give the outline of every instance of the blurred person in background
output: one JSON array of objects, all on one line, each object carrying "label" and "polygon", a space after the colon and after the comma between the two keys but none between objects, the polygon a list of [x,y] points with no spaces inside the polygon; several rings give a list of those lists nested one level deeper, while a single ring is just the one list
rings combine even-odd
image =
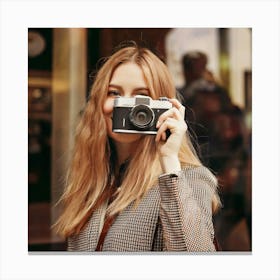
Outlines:
[{"label": "blurred person in background", "polygon": [[[209,144],[207,126],[204,125],[204,120],[212,116],[207,116],[211,111],[220,110],[222,105],[223,107],[228,106],[231,102],[227,93],[223,87],[222,88],[215,78],[212,72],[207,68],[208,58],[206,54],[200,51],[191,51],[182,56],[182,63],[185,82],[183,87],[179,88],[178,91],[182,98],[182,104],[186,107],[185,121],[187,122],[189,129],[191,138],[196,151],[204,164],[207,164]],[[213,96],[212,92],[215,92],[215,96]],[[208,96],[207,93],[211,93]]]},{"label": "blurred person in background", "polygon": [[[176,89],[166,66],[157,56],[147,49],[137,46],[134,42],[121,47],[108,58],[99,71],[92,86],[91,93],[79,125],[78,125],[72,162],[69,171],[65,191],[61,199],[63,211],[55,226],[58,233],[68,239],[68,251],[181,251],[196,252],[215,251],[217,248],[213,223],[213,215],[221,203],[217,194],[217,181],[214,175],[201,163],[192,146],[184,118],[185,108],[176,98]],[[136,133],[117,133],[112,131],[114,102],[123,98],[134,98],[139,95],[156,100],[162,97],[166,98],[171,107],[159,116],[154,136],[136,131]]]},{"label": "blurred person in background", "polygon": [[[223,250],[234,247],[226,241],[227,237],[236,224],[249,213],[246,203],[248,164],[249,157],[247,145],[247,134],[243,111],[237,106],[233,104],[226,90],[216,80],[213,75],[207,68],[207,57],[204,53],[197,51],[193,51],[184,55],[182,61],[185,78],[185,85],[179,90],[184,99],[183,104],[187,108],[185,119],[192,134],[192,139],[199,144],[195,147],[202,162],[216,174],[221,187],[220,192],[223,208],[216,217],[217,225],[217,234],[222,246]],[[250,224],[248,226],[250,232]]]},{"label": "blurred person in background", "polygon": [[206,54],[202,52],[198,51],[192,51],[185,54],[182,59],[182,63],[185,83],[183,87],[178,90],[182,95],[186,104],[190,105],[189,104],[194,96],[195,92],[197,88],[209,87],[216,88],[216,91],[219,91],[220,97],[222,99],[223,103],[230,102],[230,99],[227,92],[220,84],[211,71],[207,68],[208,58]]}]

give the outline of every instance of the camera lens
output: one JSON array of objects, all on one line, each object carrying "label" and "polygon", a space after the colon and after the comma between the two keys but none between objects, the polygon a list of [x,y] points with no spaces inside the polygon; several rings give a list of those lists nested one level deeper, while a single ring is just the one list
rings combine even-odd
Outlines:
[{"label": "camera lens", "polygon": [[136,127],[140,129],[145,129],[149,127],[153,124],[155,116],[153,111],[149,106],[142,104],[138,105],[137,105],[131,109],[131,111],[129,117],[130,122]]}]

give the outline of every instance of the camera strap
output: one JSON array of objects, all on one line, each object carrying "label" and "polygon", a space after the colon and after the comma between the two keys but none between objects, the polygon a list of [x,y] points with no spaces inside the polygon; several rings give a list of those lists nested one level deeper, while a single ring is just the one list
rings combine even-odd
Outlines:
[{"label": "camera strap", "polygon": [[[103,246],[105,239],[106,236],[110,228],[116,219],[119,213],[116,213],[116,214],[109,216],[105,215],[105,218],[103,226],[100,234],[99,237],[98,243],[96,248],[95,251],[102,251]],[[117,188],[120,186],[123,179],[124,174],[129,162],[128,160],[124,162],[120,167],[118,176],[115,178],[111,187],[112,191],[108,202],[108,206],[113,202],[117,195]]]},{"label": "camera strap", "polygon": [[98,242],[97,246],[95,250],[96,251],[102,251],[103,246],[105,238],[111,226],[114,222],[118,215],[119,214],[115,214],[115,215],[107,217],[105,220],[100,236]]}]

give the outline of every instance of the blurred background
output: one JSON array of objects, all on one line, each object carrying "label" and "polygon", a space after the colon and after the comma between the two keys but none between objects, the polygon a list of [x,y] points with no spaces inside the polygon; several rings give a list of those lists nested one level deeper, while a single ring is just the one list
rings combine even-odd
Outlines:
[{"label": "blurred background", "polygon": [[246,28],[38,28],[28,28],[28,245],[29,251],[60,251],[66,249],[66,242],[52,232],[51,227],[61,211],[55,205],[62,193],[64,185],[64,178],[73,145],[75,128],[81,111],[85,105],[92,81],[101,59],[110,55],[113,49],[123,41],[132,40],[153,50],[165,61],[173,77],[177,90],[178,97],[186,107],[186,119],[197,151],[203,163],[212,170],[219,180],[220,192],[223,208],[213,218],[218,241],[224,251],[251,251],[251,140],[252,84],[252,62],[251,29]]}]

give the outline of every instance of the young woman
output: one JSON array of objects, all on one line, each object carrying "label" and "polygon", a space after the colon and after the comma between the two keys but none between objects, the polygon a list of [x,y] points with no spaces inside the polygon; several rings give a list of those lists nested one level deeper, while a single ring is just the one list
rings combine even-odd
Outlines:
[{"label": "young woman", "polygon": [[[175,99],[176,91],[166,65],[148,49],[134,45],[121,48],[107,60],[99,71],[92,87],[90,97],[77,130],[76,141],[72,163],[70,167],[66,188],[61,200],[63,204],[63,212],[56,224],[57,232],[67,238],[69,251],[126,251],[130,252],[151,251],[215,251],[212,215],[219,203],[216,178],[199,161],[190,142],[184,117],[185,108]],[[153,101],[165,96],[173,106],[161,114],[156,125],[157,135],[150,135],[139,133],[116,133],[112,131],[112,117],[115,98],[124,97],[130,98],[139,95],[149,96]]]}]

